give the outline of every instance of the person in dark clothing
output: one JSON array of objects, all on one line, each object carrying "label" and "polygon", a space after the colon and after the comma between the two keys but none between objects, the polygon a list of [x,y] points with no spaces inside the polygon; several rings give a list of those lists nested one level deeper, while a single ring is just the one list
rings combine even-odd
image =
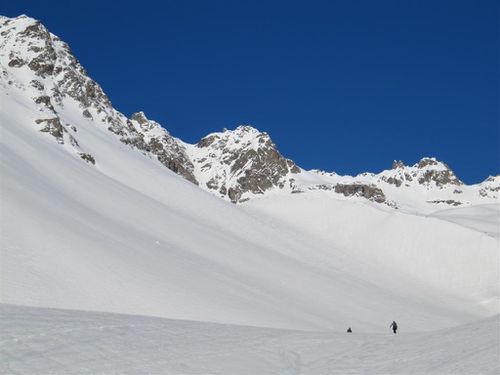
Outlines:
[{"label": "person in dark clothing", "polygon": [[397,332],[398,326],[396,322],[394,321],[393,321],[390,326],[390,328],[392,328],[394,334],[398,333]]},{"label": "person in dark clothing", "polygon": [[352,333],[352,329],[349,327],[347,331],[347,333]]}]

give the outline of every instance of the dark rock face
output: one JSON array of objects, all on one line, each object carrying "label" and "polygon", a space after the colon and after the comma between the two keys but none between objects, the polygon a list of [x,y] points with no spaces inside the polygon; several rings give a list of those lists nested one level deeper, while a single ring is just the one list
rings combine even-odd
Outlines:
[{"label": "dark rock face", "polygon": [[39,104],[43,103],[46,106],[52,106],[50,101],[50,97],[46,95],[41,95],[43,96],[38,97],[35,99],[35,103]]},{"label": "dark rock face", "polygon": [[42,104],[48,109],[50,113],[56,114],[55,110],[52,104],[50,97],[46,95],[42,95],[34,99],[35,103],[38,104]]},{"label": "dark rock face", "polygon": [[378,203],[382,203],[386,201],[386,198],[384,194],[381,189],[373,185],[358,184],[354,183],[355,184],[339,184],[335,185],[334,191],[347,197],[352,196],[359,196]]},{"label": "dark rock face", "polygon": [[55,117],[56,118],[40,119],[35,120],[36,125],[37,124],[45,124],[45,126],[39,131],[48,133],[54,137],[58,142],[58,143],[62,144],[64,143],[63,136],[64,128],[63,128],[59,118]]},{"label": "dark rock face", "polygon": [[500,175],[495,175],[497,176],[491,176],[489,177],[484,181],[480,184],[479,194],[481,197],[498,199],[499,198],[500,188]]},{"label": "dark rock face", "polygon": [[[442,187],[448,184],[456,185],[458,186],[463,184],[455,175],[451,169],[444,163],[440,162],[433,158],[424,158],[418,163],[417,168],[420,169],[424,169],[423,174],[420,174],[418,181],[421,184],[428,184],[433,181],[438,187]],[[445,168],[439,168],[440,165]],[[426,168],[430,166],[435,168]]]},{"label": "dark rock face", "polygon": [[128,123],[128,128],[130,133],[137,132],[136,140],[134,145],[141,150],[151,153],[157,157],[160,162],[169,169],[185,178],[195,184],[199,184],[194,175],[194,166],[186,152],[184,146],[172,136],[157,123],[148,119],[143,112],[133,113],[131,119]]},{"label": "dark rock face", "polygon": [[197,147],[201,148],[205,148],[208,147],[216,141],[219,137],[215,135],[211,135],[213,136],[208,136],[204,138],[203,138],[197,143]]},{"label": "dark rock face", "polygon": [[93,156],[87,153],[79,153],[80,157],[88,163],[95,165],[95,160]]},{"label": "dark rock face", "polygon": [[[28,67],[40,77],[45,77],[51,75],[54,71],[54,64],[56,57],[55,51],[52,45],[51,35],[39,21],[29,26],[18,35],[22,38],[27,38],[25,39],[36,41],[38,45],[33,43],[28,43],[28,50],[33,52],[38,53],[28,64]],[[42,46],[39,45],[41,41]]]},{"label": "dark rock face", "polygon": [[402,185],[403,181],[400,179],[396,177],[388,177],[383,176],[381,179],[381,180],[386,182],[390,184],[392,184],[398,187],[399,187]]},{"label": "dark rock face", "polygon": [[30,82],[31,86],[38,90],[38,91],[42,91],[44,90],[44,86],[40,81],[36,80],[31,80]]},{"label": "dark rock face", "polygon": [[463,184],[455,175],[447,165],[433,158],[424,158],[412,167],[407,166],[401,161],[394,161],[390,171],[385,171],[382,176],[379,177],[379,181],[400,187],[404,184],[404,186],[411,186],[412,181],[415,181],[422,185],[435,185],[440,188],[442,188],[449,184],[459,186]]},{"label": "dark rock face", "polygon": [[9,67],[14,67],[18,68],[21,67],[26,64],[25,63],[22,59],[14,57],[13,57],[8,64]]},{"label": "dark rock face", "polygon": [[197,185],[198,183],[193,173],[194,167],[188,156],[186,155],[185,150],[181,148],[179,144],[172,138],[163,137],[161,140],[152,139],[150,143],[152,153],[157,155],[159,161],[169,169],[185,178],[189,181]]},{"label": "dark rock face", "polygon": [[93,117],[89,110],[87,109],[85,109],[82,113],[83,116],[89,119],[92,119]]},{"label": "dark rock face", "polygon": [[143,112],[137,112],[132,114],[130,119],[135,121],[138,122],[142,129],[151,129],[152,127],[152,123],[148,120]]},{"label": "dark rock face", "polygon": [[428,166],[435,166],[439,164],[438,161],[432,158],[424,158],[420,160],[417,166],[420,169],[422,169]]},{"label": "dark rock face", "polygon": [[443,203],[454,206],[458,206],[463,204],[462,202],[453,200],[434,200],[432,201],[428,201],[429,203],[440,204],[438,203]]},{"label": "dark rock face", "polygon": [[435,171],[437,170],[427,170],[422,177],[420,177],[418,181],[420,184],[429,183],[432,181],[438,186],[441,187],[448,184],[457,185],[461,185],[463,184],[454,174],[451,170]]},{"label": "dark rock face", "polygon": [[288,166],[287,162],[278,152],[269,140],[265,145],[257,150],[248,150],[241,153],[234,161],[231,167],[231,172],[236,173],[244,169],[246,165],[251,165],[251,168],[246,169],[243,175],[237,179],[243,191],[250,191],[253,193],[260,193],[274,186],[279,184],[279,180],[288,173]]}]

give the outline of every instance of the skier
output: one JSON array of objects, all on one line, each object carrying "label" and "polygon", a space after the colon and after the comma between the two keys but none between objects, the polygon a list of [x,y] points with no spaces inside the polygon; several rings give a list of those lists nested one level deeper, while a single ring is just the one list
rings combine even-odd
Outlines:
[{"label": "skier", "polygon": [[352,330],[350,326],[347,331],[347,333],[352,333]]},{"label": "skier", "polygon": [[393,333],[396,334],[397,332],[398,326],[396,322],[394,320],[389,327],[393,329]]}]

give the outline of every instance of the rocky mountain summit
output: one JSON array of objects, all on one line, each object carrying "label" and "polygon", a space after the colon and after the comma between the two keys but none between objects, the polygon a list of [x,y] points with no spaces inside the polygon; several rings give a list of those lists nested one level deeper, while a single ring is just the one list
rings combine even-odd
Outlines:
[{"label": "rocky mountain summit", "polygon": [[129,119],[113,108],[112,103],[99,85],[87,75],[85,70],[71,52],[69,46],[47,30],[39,21],[23,15],[12,19],[0,17],[0,58],[2,81],[3,86],[13,86],[26,92],[39,112],[39,118],[34,119],[34,124],[38,126],[39,130],[53,136],[59,144],[69,143],[72,147],[85,161],[92,160],[98,163],[89,152],[83,152],[81,144],[78,139],[78,129],[66,119],[65,113],[74,108],[91,124],[107,130],[119,138],[124,144],[155,157],[168,168],[181,175],[190,181],[197,183],[192,173],[193,166],[185,154],[182,145],[157,123],[150,121],[140,112],[135,114]]},{"label": "rocky mountain summit", "polygon": [[38,21],[26,16],[10,18],[0,16],[0,88],[7,93],[11,90],[21,93],[26,107],[33,110],[33,128],[53,139],[56,147],[62,147],[90,167],[99,168],[99,160],[93,154],[92,145],[82,138],[75,123],[84,124],[120,142],[132,152],[139,152],[205,190],[234,203],[240,203],[265,194],[286,193],[316,193],[329,194],[339,199],[360,199],[393,208],[432,209],[499,201],[500,176],[490,177],[482,184],[466,186],[447,165],[434,158],[424,158],[410,167],[399,161],[394,161],[392,168],[376,174],[364,173],[357,176],[344,176],[315,170],[306,172],[281,154],[269,135],[248,125],[207,135],[196,144],[188,144],[174,137],[158,123],[147,118],[143,112],[136,112],[128,118],[113,107],[111,101],[99,85],[89,77],[66,43],[50,32]]},{"label": "rocky mountain summit", "polygon": [[315,182],[305,188],[313,191],[318,189],[335,191],[347,197],[360,197],[395,208],[406,208],[410,205],[414,209],[431,211],[434,209],[483,203],[498,202],[500,190],[499,186],[500,176],[491,176],[482,183],[474,185],[465,185],[454,173],[449,166],[433,157],[426,157],[411,166],[407,165],[402,161],[395,160],[391,168],[377,174],[371,173],[363,173],[356,176],[340,176],[336,174],[315,170],[309,172],[316,175],[321,183]]},{"label": "rocky mountain summit", "polygon": [[434,185],[435,186],[441,188],[449,184],[459,186],[463,185],[463,182],[459,180],[451,169],[445,164],[439,161],[435,158],[429,158],[427,157],[422,159],[416,164],[411,167],[407,166],[401,161],[394,161],[393,164],[392,170],[384,173],[380,178],[380,180],[400,187],[403,184],[411,184],[415,182],[429,187]]},{"label": "rocky mountain summit", "polygon": [[238,126],[234,131],[226,130],[220,133],[213,133],[201,139],[196,145],[189,148],[192,160],[196,167],[196,172],[201,186],[224,198],[228,198],[235,203],[247,199],[244,194],[261,194],[273,188],[283,189],[287,183],[290,187],[294,180],[289,176],[301,172],[300,168],[292,161],[283,157],[267,133],[263,133],[250,126]]}]

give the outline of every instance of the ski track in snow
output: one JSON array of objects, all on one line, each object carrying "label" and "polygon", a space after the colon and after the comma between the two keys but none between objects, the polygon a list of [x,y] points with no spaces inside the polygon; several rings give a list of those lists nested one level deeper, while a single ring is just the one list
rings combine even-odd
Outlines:
[{"label": "ski track in snow", "polygon": [[46,374],[103,373],[210,374],[436,374],[498,374],[500,370],[499,359],[500,322],[497,316],[454,328],[424,333],[401,333],[393,336],[388,326],[385,332],[368,334],[354,330],[353,334],[334,332],[320,332],[285,330],[114,314],[0,305],[0,373],[5,374]]}]

